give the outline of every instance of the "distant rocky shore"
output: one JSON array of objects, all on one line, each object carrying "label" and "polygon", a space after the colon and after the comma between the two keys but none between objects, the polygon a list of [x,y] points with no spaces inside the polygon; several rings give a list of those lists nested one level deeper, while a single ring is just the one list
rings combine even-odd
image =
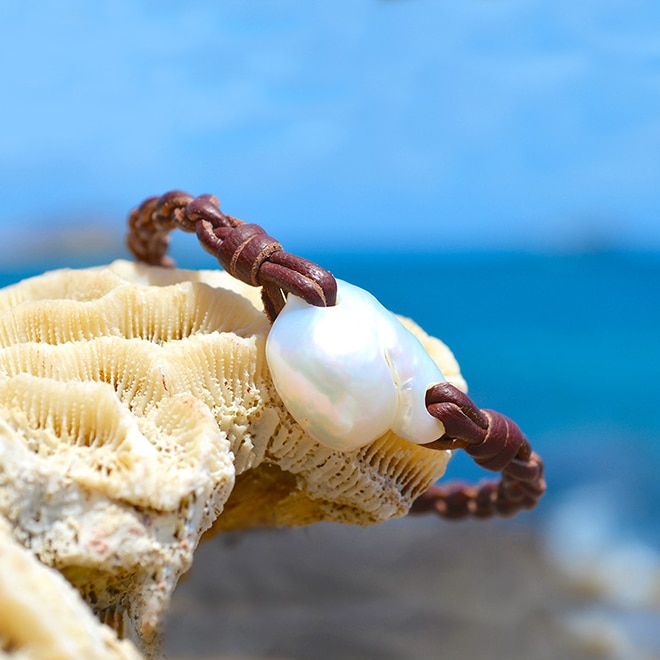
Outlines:
[{"label": "distant rocky shore", "polygon": [[615,630],[579,622],[593,595],[572,589],[545,554],[540,537],[529,527],[518,521],[451,524],[427,518],[404,518],[366,529],[322,523],[305,529],[252,531],[218,536],[199,547],[192,570],[176,591],[166,628],[165,650],[168,658],[207,658],[392,659],[577,660],[618,657],[622,646]]}]

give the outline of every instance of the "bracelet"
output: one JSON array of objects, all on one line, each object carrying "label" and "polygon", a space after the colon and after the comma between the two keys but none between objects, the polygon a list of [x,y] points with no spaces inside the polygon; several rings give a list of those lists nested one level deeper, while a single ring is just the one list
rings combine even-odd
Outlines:
[{"label": "bracelet", "polygon": [[[264,311],[274,325],[291,295],[316,308],[330,308],[337,304],[338,285],[333,275],[312,262],[288,253],[258,225],[246,223],[221,211],[218,199],[210,195],[193,196],[180,191],[171,191],[160,197],[148,198],[130,214],[127,246],[137,259],[152,265],[171,267],[175,264],[167,255],[170,232],[176,228],[196,235],[203,248],[216,258],[228,273],[245,283],[262,288]],[[438,382],[425,389],[424,401],[419,403],[438,424],[439,437],[431,441],[414,439],[394,428],[395,432],[432,450],[464,450],[481,468],[500,473],[499,479],[473,486],[461,483],[431,487],[413,502],[410,513],[432,513],[450,519],[510,516],[520,511],[534,508],[546,489],[542,458],[532,450],[529,442],[515,422],[498,412],[480,409],[466,394],[447,382]],[[416,426],[407,417],[402,426],[407,433]],[[355,396],[378,397],[378,393],[367,390]],[[338,448],[336,435],[329,431],[328,441]],[[311,435],[323,442],[323,430]],[[386,410],[391,408],[388,402],[382,402]],[[285,395],[281,396],[292,414]],[[365,439],[362,444],[370,442],[376,437]],[[276,390],[278,383],[273,372]]]}]

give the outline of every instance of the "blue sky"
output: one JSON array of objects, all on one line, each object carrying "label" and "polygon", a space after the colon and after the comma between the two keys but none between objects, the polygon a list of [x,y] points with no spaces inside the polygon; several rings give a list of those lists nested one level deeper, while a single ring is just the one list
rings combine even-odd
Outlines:
[{"label": "blue sky", "polygon": [[[605,247],[660,249],[660,4],[651,0],[554,0],[337,0],[333,2],[249,1],[138,2],[130,0],[0,2],[4,30],[0,50],[3,101],[0,107],[0,261],[29,253],[33,226],[45,227],[46,245],[79,250],[122,240],[126,212],[145,197],[175,188],[218,194],[227,212],[262,225],[293,251],[324,248],[426,250],[578,250]],[[79,231],[83,219],[95,223],[92,233]]]}]

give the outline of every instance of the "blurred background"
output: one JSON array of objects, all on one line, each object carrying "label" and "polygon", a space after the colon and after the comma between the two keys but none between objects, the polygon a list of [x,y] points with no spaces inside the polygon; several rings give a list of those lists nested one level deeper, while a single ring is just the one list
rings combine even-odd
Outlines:
[{"label": "blurred background", "polygon": [[[393,310],[411,317],[454,349],[476,402],[514,417],[546,460],[549,492],[538,511],[504,523],[449,525],[434,521],[400,520],[370,531],[321,526],[295,532],[257,533],[208,541],[176,599],[165,650],[173,657],[393,657],[574,657],[660,658],[660,413],[660,5],[649,0],[554,1],[490,0],[337,0],[333,3],[204,1],[181,3],[114,0],[20,3],[1,0],[0,78],[4,90],[0,113],[0,285],[55,267],[96,265],[129,255],[123,245],[127,212],[145,198],[174,188],[218,195],[226,212],[262,225],[290,251],[318,261],[338,276],[369,289]],[[173,236],[173,255],[185,267],[214,268],[216,264],[190,236]],[[457,456],[447,477],[479,479],[482,475]],[[509,617],[500,608],[504,597],[512,603]],[[436,575],[437,589],[427,590],[429,573]],[[230,565],[243,567],[229,580]]]}]

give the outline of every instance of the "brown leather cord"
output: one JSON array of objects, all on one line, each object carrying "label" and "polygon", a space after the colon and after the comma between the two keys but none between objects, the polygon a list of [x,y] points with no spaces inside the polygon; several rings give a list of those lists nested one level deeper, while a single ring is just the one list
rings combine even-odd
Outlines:
[{"label": "brown leather cord", "polygon": [[[282,246],[257,225],[249,224],[221,212],[218,200],[210,195],[193,196],[180,191],[171,191],[160,197],[150,197],[130,213],[127,246],[137,259],[153,265],[172,267],[174,263],[167,255],[170,232],[177,227],[186,232],[195,233],[203,248],[217,259],[226,271],[247,284],[261,286],[265,312],[272,323],[284,305],[288,294],[293,294],[316,306],[333,306],[336,302],[337,283],[330,273],[311,262],[283,251]],[[441,438],[423,446],[438,450],[464,450],[483,468],[501,473],[501,479],[476,486],[457,484],[431,487],[412,504],[411,513],[433,513],[449,519],[472,517],[510,516],[520,511],[533,508],[545,491],[542,462],[516,424],[496,411],[480,410],[468,396],[447,382],[430,387],[426,395],[427,411],[442,422],[446,432]]]},{"label": "brown leather cord", "polygon": [[261,286],[265,311],[272,322],[282,308],[289,293],[300,297],[310,304],[318,306],[333,306],[336,302],[336,281],[332,275],[311,262],[284,252],[281,245],[256,224],[247,224],[220,211],[218,199],[210,195],[193,196],[180,191],[171,191],[160,197],[150,197],[130,214],[127,246],[137,259],[153,265],[170,267],[175,264],[166,254],[169,244],[169,233],[177,227],[186,232],[195,233],[204,249],[218,259],[222,267],[233,276],[250,285]]},{"label": "brown leather cord", "polygon": [[496,515],[507,517],[520,511],[534,508],[546,489],[541,458],[534,452],[519,427],[510,419],[492,410],[480,410],[468,396],[449,383],[441,383],[430,388],[426,395],[426,404],[428,412],[441,421],[445,427],[445,435],[436,441],[424,446],[433,449],[463,449],[483,468],[501,473],[500,480],[486,482],[475,488],[461,484],[431,487],[414,502],[411,509],[412,513],[434,512],[443,517],[455,519],[468,517],[485,518]]}]

